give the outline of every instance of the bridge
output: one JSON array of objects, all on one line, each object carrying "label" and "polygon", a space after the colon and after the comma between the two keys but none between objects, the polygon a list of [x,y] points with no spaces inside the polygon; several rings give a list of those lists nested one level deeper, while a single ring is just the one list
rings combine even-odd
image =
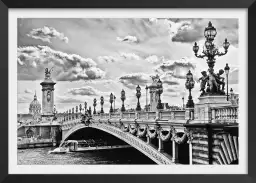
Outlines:
[{"label": "bridge", "polygon": [[170,164],[174,165],[179,164],[234,164],[238,163],[239,156],[238,143],[238,106],[227,105],[229,106],[212,107],[209,112],[211,116],[211,120],[198,123],[194,116],[194,111],[189,108],[182,110],[161,110],[154,112],[139,111],[133,112],[108,113],[94,114],[90,115],[85,118],[83,114],[79,113],[72,113],[68,114],[61,119],[62,139],[61,147],[64,142],[68,140],[71,135],[76,133],[82,129],[89,128],[98,129],[114,136],[130,145],[158,164]]},{"label": "bridge", "polygon": [[[80,138],[90,133],[90,138],[94,138],[99,134],[105,134],[105,137],[118,139],[122,142],[133,147],[158,164],[170,164],[174,165],[181,164],[238,164],[239,159],[238,104],[234,99],[234,93],[228,94],[228,77],[229,67],[227,63],[224,70],[220,69],[219,73],[215,74],[213,69],[216,61],[215,56],[222,56],[227,54],[230,43],[225,39],[223,45],[225,52],[221,52],[217,50],[213,42],[214,38],[217,32],[210,21],[205,29],[206,43],[206,50],[202,51],[202,55],[198,55],[199,46],[195,42],[193,49],[196,57],[201,58],[207,57],[208,72],[202,71],[200,87],[201,92],[198,103],[194,104],[190,91],[194,88],[195,82],[190,69],[186,75],[185,87],[189,90],[189,95],[186,107],[177,110],[171,109],[164,109],[161,99],[161,95],[163,92],[163,84],[158,75],[152,77],[152,84],[146,88],[146,105],[145,110],[141,109],[139,99],[141,96],[141,89],[139,85],[136,88],[136,96],[138,100],[135,112],[129,112],[125,110],[124,101],[126,99],[124,90],[121,91],[122,108],[117,112],[111,107],[115,97],[110,93],[110,100],[111,105],[109,113],[104,113],[103,107],[104,101],[103,95],[100,99],[101,111],[97,115],[96,108],[96,99],[93,100],[94,111],[91,114],[91,109],[87,110],[87,103],[84,107],[84,112],[82,115],[82,106],[80,103],[80,114],[77,106],[69,110],[60,117],[56,118],[56,112],[53,98],[55,82],[51,78],[51,72],[46,67],[45,74],[45,80],[41,83],[43,95],[42,101],[43,105],[42,118],[38,125],[28,125],[18,129],[20,136],[25,134],[34,136],[36,134],[47,139],[52,139],[57,143],[58,139],[57,137],[61,132],[61,141],[60,146],[64,145],[66,141],[71,140],[75,150],[77,144],[75,140],[87,140]],[[225,69],[227,84],[226,86],[222,75]],[[148,96],[148,88],[150,96],[150,105],[147,104]],[[57,124],[57,128],[52,128],[52,122]],[[36,129],[32,130],[32,126]]]}]

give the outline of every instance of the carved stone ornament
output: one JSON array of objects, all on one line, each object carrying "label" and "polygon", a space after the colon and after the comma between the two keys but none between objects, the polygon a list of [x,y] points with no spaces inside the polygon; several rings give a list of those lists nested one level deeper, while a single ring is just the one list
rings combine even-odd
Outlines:
[{"label": "carved stone ornament", "polygon": [[49,102],[51,99],[51,92],[49,90],[47,93],[47,101]]}]

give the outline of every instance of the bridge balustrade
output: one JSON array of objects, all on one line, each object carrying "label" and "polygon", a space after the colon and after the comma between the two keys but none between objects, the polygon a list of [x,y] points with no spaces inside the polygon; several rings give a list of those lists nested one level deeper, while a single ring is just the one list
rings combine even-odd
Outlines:
[{"label": "bridge balustrade", "polygon": [[134,119],[135,117],[135,112],[125,112],[122,114],[122,118],[128,119],[133,117]]},{"label": "bridge balustrade", "polygon": [[148,116],[149,121],[150,120],[154,120],[156,117],[156,112],[147,112]]},{"label": "bridge balustrade", "polygon": [[238,121],[238,106],[223,106],[221,107],[215,107],[211,109],[212,115],[212,122],[215,123],[237,123]]},{"label": "bridge balustrade", "polygon": [[101,114],[101,117],[105,119],[108,119],[109,118],[109,114],[108,113],[105,113]]},{"label": "bridge balustrade", "polygon": [[185,120],[185,111],[183,110],[172,110],[168,111],[161,111],[159,112],[160,120],[174,120],[172,119],[179,120]]},{"label": "bridge balustrade", "polygon": [[115,119],[120,119],[121,117],[120,113],[110,113],[110,118]]},{"label": "bridge balustrade", "polygon": [[140,119],[147,119],[147,112],[139,112],[137,116],[139,120]]}]

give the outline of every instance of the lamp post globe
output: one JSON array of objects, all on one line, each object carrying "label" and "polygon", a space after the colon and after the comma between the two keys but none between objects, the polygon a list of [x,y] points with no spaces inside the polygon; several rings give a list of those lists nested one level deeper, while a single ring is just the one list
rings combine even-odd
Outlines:
[{"label": "lamp post globe", "polygon": [[212,26],[212,24],[210,21],[208,24],[208,27],[205,28],[204,34],[206,39],[210,41],[213,41],[217,33],[216,28]]},{"label": "lamp post globe", "polygon": [[228,49],[230,45],[230,44],[227,40],[227,38],[226,38],[223,44],[223,49],[224,47],[226,54],[228,50]]},{"label": "lamp post globe", "polygon": [[199,50],[199,47],[195,41],[194,47],[193,45],[193,50],[195,54],[196,56]]}]

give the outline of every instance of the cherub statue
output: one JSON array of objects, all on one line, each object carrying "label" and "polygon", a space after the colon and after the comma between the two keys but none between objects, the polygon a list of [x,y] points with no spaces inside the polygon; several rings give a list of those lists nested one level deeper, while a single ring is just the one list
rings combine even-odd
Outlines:
[{"label": "cherub statue", "polygon": [[218,75],[214,74],[214,69],[212,68],[210,68],[208,69],[209,75],[208,74],[209,80],[209,84],[208,82],[209,86],[209,90],[211,93],[215,93],[218,92],[218,85],[216,79],[217,76]]},{"label": "cherub statue", "polygon": [[203,71],[201,72],[202,76],[202,77],[199,78],[199,82],[201,79],[200,87],[200,91],[202,91],[201,95],[203,95],[205,92],[205,86],[209,78],[206,72],[207,71]]},{"label": "cherub statue", "polygon": [[[223,71],[225,70],[221,69],[220,68],[219,73],[216,74],[216,80],[219,85],[218,86],[218,91],[221,93],[225,93],[224,90],[225,84],[224,79],[226,78],[220,76],[225,72]],[[220,85],[222,85],[222,88],[220,88]]]}]

